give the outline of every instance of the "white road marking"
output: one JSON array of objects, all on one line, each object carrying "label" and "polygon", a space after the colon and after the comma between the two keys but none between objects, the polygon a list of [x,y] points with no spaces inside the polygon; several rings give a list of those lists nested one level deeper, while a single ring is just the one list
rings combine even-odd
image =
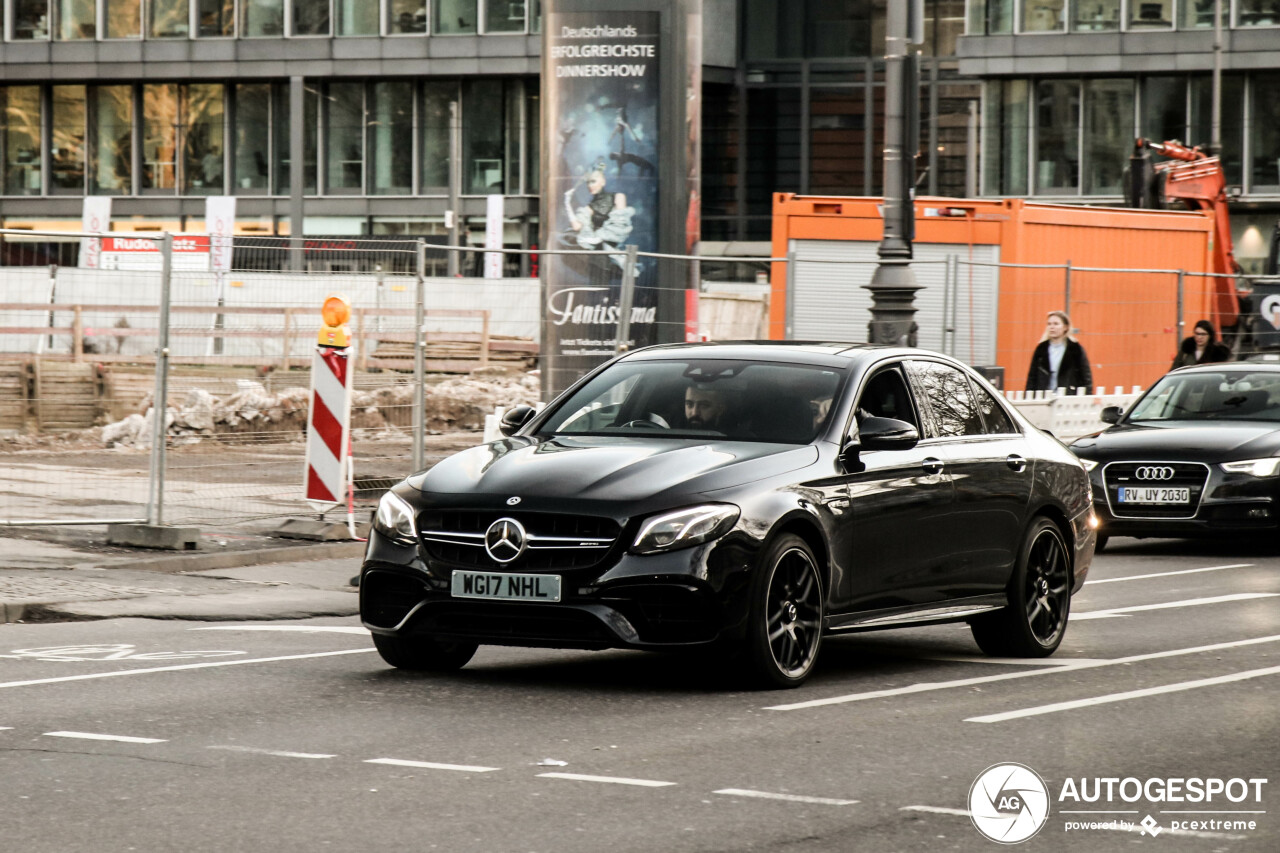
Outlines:
[{"label": "white road marking", "polygon": [[1086,582],[1086,588],[1097,584],[1130,581],[1144,579],[1162,578],[1173,576],[1238,568],[1253,567],[1255,564],[1230,564],[1226,565],[1158,573],[1154,573],[1131,576],[1095,580],[1091,579]]},{"label": "white road marking", "polygon": [[939,654],[935,655],[905,655],[894,656],[922,660],[948,662],[1026,666],[1043,667],[1057,667],[1075,665],[1083,663],[1096,663],[1101,659],[1068,658],[1049,658],[1035,659],[990,657],[979,655],[972,656]]},{"label": "white road marking", "polygon": [[337,757],[333,754],[314,754],[274,750],[232,745],[211,745],[206,748],[210,749],[268,755],[281,757],[305,759],[327,759]]},{"label": "white road marking", "polygon": [[[1159,830],[1160,835],[1171,835],[1176,836],[1231,840],[1242,840],[1248,836],[1231,834],[1177,829],[1169,827],[1164,827]],[[968,810],[920,805],[913,805],[899,808],[905,811],[916,811],[957,816],[972,817]],[[1144,828],[1139,824],[1128,826],[1108,826],[1100,823],[1095,829],[1100,830],[1132,832],[1141,833]]]},{"label": "white road marking", "polygon": [[240,659],[236,660],[117,671],[10,682],[0,682],[0,688],[7,688],[105,678],[230,666],[328,657],[333,656],[374,652],[373,647],[330,652],[305,654],[254,659]]},{"label": "white road marking", "polygon": [[1095,697],[982,716],[967,718],[966,722],[990,723],[1075,709],[1201,688],[1272,675],[1280,674],[1280,666],[1240,672],[1226,675]]},{"label": "white road marking", "polygon": [[501,768],[479,766],[463,765],[384,758],[366,760],[365,763],[443,770],[481,773],[497,771]]},{"label": "white road marking", "polygon": [[1280,593],[1240,593],[1213,597],[1200,598],[1154,604],[1133,606],[1094,611],[1087,611],[1069,614],[1070,621],[1079,621],[1109,618],[1137,612],[1206,605],[1280,596]]},{"label": "white road marking", "polygon": [[11,730],[12,728],[13,727],[1,726],[0,725],[0,730]]},{"label": "white road marking", "polygon": [[89,733],[64,731],[43,733],[43,736],[120,742],[145,744],[165,743],[165,739],[159,739]]},{"label": "white road marking", "polygon": [[789,711],[944,689],[977,685],[1108,666],[1121,665],[1144,661],[1280,641],[1280,634],[1263,637],[1145,654],[1058,667],[939,682],[918,683],[904,687],[858,693],[775,706],[767,706],[765,710]]},{"label": "white road marking", "polygon": [[211,631],[215,630],[236,631],[267,631],[313,633],[336,633],[370,635],[368,629],[356,626],[287,626],[265,625],[245,625],[243,626],[212,626],[187,629],[194,631]]},{"label": "white road marking", "polygon": [[632,778],[600,776],[568,773],[547,772],[549,773],[536,774],[540,777],[562,779],[576,781],[607,783],[648,787],[658,787],[673,786],[677,783],[663,781],[636,779]]},{"label": "white road marking", "polygon": [[794,802],[828,805],[844,805],[857,804],[858,800],[847,800],[766,792],[742,789],[735,789],[731,788],[713,791],[714,794],[743,797],[770,799]]}]

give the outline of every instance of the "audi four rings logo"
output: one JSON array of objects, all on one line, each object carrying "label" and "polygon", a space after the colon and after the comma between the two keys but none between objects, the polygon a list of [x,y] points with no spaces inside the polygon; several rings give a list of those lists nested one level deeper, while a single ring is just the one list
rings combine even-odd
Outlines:
[{"label": "audi four rings logo", "polygon": [[522,554],[527,547],[528,537],[522,525],[515,519],[504,517],[492,523],[486,531],[484,541],[486,553],[498,563],[510,563]]},{"label": "audi four rings logo", "polygon": [[1140,480],[1166,481],[1172,479],[1175,473],[1173,468],[1169,466],[1144,466],[1136,469],[1135,477]]}]

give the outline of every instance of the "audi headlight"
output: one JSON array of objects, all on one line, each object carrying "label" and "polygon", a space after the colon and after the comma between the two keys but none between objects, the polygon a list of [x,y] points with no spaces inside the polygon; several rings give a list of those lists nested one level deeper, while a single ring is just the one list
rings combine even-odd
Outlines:
[{"label": "audi headlight", "polygon": [[1229,473],[1242,473],[1249,474],[1255,477],[1266,477],[1275,476],[1280,468],[1280,457],[1271,457],[1262,459],[1246,460],[1221,464],[1220,468]]},{"label": "audi headlight", "polygon": [[413,509],[408,503],[393,492],[387,492],[380,500],[374,520],[374,528],[398,544],[414,544],[417,538]]},{"label": "audi headlight", "polygon": [[1081,457],[1077,457],[1081,466],[1086,472],[1090,472],[1096,468],[1099,463],[1097,460],[1089,459]]},{"label": "audi headlight", "polygon": [[644,522],[630,550],[637,554],[648,554],[669,551],[700,544],[717,538],[728,532],[736,522],[740,514],[738,507],[725,504],[707,504],[674,511],[650,518]]}]

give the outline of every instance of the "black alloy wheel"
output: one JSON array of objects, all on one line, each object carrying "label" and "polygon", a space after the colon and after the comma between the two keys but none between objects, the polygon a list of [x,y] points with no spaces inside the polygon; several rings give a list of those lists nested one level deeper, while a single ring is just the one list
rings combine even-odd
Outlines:
[{"label": "black alloy wheel", "polygon": [[1050,655],[1058,648],[1065,634],[1069,615],[1071,591],[1070,561],[1066,544],[1058,527],[1046,517],[1037,517],[1027,531],[1008,592],[1009,604],[1002,610],[979,617],[971,622],[971,629],[976,642],[983,651],[993,656],[1042,657]]},{"label": "black alloy wheel", "polygon": [[462,668],[473,656],[479,646],[475,643],[446,641],[427,636],[391,636],[374,633],[373,640],[377,651],[386,663],[396,668],[415,671],[452,671]]},{"label": "black alloy wheel", "polygon": [[787,688],[799,686],[809,677],[815,665],[821,645],[825,602],[821,577],[813,551],[803,539],[791,534],[784,534],[776,539],[765,554],[753,584],[749,627],[747,661],[752,679],[764,687]]}]

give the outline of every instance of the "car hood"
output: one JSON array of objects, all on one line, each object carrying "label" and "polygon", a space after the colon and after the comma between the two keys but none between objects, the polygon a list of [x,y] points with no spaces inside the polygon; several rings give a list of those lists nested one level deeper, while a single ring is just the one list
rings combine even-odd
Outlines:
[{"label": "car hood", "polygon": [[462,451],[408,481],[412,487],[431,493],[538,497],[543,499],[636,500],[660,493],[693,494],[732,487],[790,472],[814,463],[818,457],[817,447],[745,442],[639,438],[587,437],[536,439],[516,437]]},{"label": "car hood", "polygon": [[1145,457],[1188,458],[1206,461],[1222,461],[1270,456],[1280,451],[1280,429],[1278,425],[1255,422],[1216,421],[1212,425],[1173,421],[1154,424],[1123,424],[1112,427],[1096,435],[1082,438],[1070,446],[1080,456],[1101,460]]}]

